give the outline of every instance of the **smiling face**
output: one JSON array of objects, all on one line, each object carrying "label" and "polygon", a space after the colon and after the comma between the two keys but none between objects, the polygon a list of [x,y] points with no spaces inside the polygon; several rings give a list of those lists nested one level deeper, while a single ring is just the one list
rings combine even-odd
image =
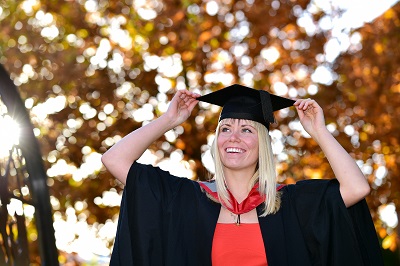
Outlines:
[{"label": "smiling face", "polygon": [[220,159],[225,169],[234,170],[245,170],[255,172],[259,156],[258,132],[257,131],[248,120],[234,119],[226,119],[221,121],[218,134],[217,142]]}]

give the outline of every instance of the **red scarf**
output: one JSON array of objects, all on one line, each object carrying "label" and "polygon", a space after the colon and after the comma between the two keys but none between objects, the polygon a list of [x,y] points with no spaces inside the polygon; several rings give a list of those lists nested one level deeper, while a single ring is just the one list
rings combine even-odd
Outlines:
[{"label": "red scarf", "polygon": [[[254,209],[258,206],[265,201],[265,195],[263,198],[260,194],[258,189],[260,184],[256,183],[251,190],[246,198],[239,204],[237,201],[229,190],[228,191],[230,199],[229,199],[231,206],[227,206],[224,202],[220,201],[216,190],[216,186],[215,182],[199,182],[200,186],[210,195],[217,201],[219,202],[227,209],[232,213],[238,215],[237,224],[240,224],[240,214],[246,213]],[[280,190],[284,185],[278,185],[276,190]]]},{"label": "red scarf", "polygon": [[232,206],[228,206],[223,202],[220,203],[231,212],[238,215],[249,212],[265,201],[265,195],[263,198],[260,194],[258,189],[259,185],[260,184],[256,183],[251,190],[246,198],[240,203],[237,202],[237,201],[229,190],[228,191],[230,198],[230,202]]}]

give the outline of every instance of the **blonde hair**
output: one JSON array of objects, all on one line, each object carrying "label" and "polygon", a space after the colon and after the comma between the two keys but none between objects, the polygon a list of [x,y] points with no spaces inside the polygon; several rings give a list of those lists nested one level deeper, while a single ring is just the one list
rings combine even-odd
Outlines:
[{"label": "blonde hair", "polygon": [[[245,121],[258,131],[259,155],[258,168],[252,177],[249,183],[249,191],[258,181],[259,185],[259,192],[261,196],[265,196],[264,206],[262,214],[259,216],[264,216],[275,213],[279,210],[281,201],[280,198],[280,193],[276,191],[276,173],[272,150],[270,137],[265,126],[257,122],[249,120]],[[211,147],[211,153],[213,157],[215,165],[215,173],[214,177],[216,184],[219,200],[230,206],[230,199],[219,153],[218,148],[217,141],[219,133],[220,123],[227,119],[223,119],[219,123],[216,130],[216,135]]]}]

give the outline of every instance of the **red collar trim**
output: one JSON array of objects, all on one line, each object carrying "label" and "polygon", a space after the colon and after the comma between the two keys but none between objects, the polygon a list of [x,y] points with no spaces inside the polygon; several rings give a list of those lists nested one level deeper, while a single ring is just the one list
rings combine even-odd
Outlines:
[{"label": "red collar trim", "polygon": [[[223,202],[219,201],[219,198],[216,189],[216,185],[215,180],[211,182],[199,182],[199,185],[211,196],[216,200],[220,202],[226,208],[231,212],[235,214],[242,214],[250,211],[265,201],[265,198],[260,196],[258,189],[259,186],[258,183],[253,187],[248,196],[245,200],[240,203],[239,204],[230,192],[229,193],[231,206],[227,206]],[[280,183],[276,188],[277,191],[281,190],[285,185]]]}]

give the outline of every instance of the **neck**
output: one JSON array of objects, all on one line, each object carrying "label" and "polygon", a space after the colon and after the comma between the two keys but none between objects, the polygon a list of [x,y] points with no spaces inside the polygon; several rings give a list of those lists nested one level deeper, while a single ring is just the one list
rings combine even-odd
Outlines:
[{"label": "neck", "polygon": [[248,195],[251,189],[252,188],[250,183],[251,179],[254,174],[254,170],[250,171],[233,171],[225,170],[224,173],[228,189],[232,194],[238,203],[241,203]]}]

